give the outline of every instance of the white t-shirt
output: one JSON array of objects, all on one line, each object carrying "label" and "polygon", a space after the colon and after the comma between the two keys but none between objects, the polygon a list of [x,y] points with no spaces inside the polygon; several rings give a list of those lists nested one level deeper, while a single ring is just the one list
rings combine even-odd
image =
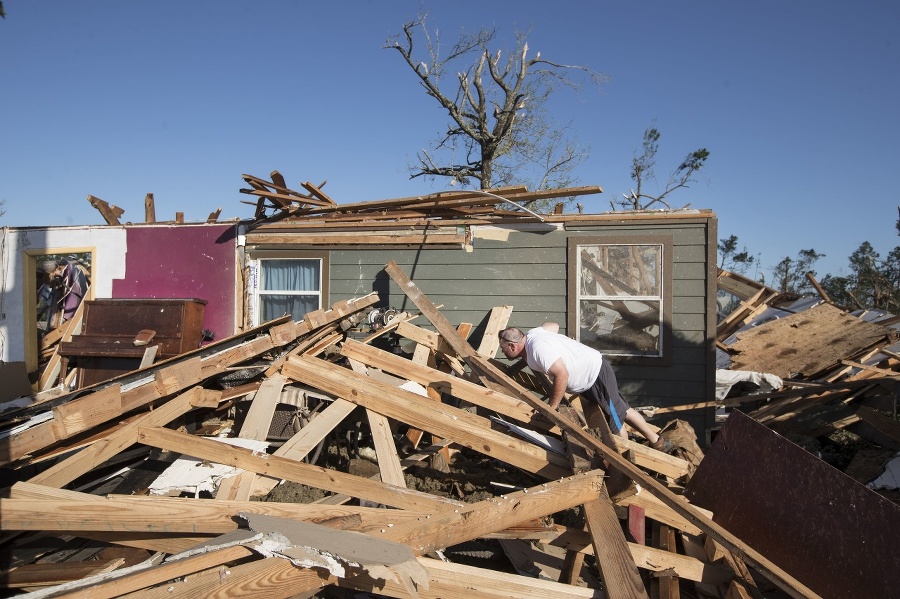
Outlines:
[{"label": "white t-shirt", "polygon": [[546,374],[555,361],[561,357],[569,375],[567,391],[571,393],[580,393],[590,387],[598,377],[602,363],[602,354],[596,350],[558,333],[554,333],[539,327],[528,331],[525,348],[528,366],[532,369]]}]

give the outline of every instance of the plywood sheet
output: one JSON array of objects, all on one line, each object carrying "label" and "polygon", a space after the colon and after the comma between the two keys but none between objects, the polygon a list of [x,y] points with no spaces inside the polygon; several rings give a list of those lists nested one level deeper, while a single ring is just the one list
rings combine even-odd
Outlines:
[{"label": "plywood sheet", "polygon": [[841,359],[845,359],[888,338],[889,331],[881,326],[863,321],[828,304],[822,304],[808,310],[738,333],[736,342],[728,347],[732,354],[732,369],[771,373],[784,378],[789,378],[796,373],[807,377],[838,364]]}]

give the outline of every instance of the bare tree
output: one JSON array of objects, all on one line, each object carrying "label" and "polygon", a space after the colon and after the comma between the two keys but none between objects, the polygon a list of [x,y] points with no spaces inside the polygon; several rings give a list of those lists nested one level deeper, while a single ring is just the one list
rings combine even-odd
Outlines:
[{"label": "bare tree", "polygon": [[727,238],[722,238],[717,245],[719,251],[720,259],[719,267],[740,274],[745,274],[750,267],[756,262],[756,257],[752,256],[744,245],[739,252],[738,248],[739,243],[737,235],[731,235]]},{"label": "bare tree", "polygon": [[404,23],[402,33],[389,39],[384,47],[397,50],[417,77],[425,92],[439,103],[450,117],[446,132],[433,143],[430,150],[424,149],[417,154],[418,163],[410,166],[411,177],[442,177],[451,179],[451,184],[476,185],[482,189],[509,184],[529,184],[532,189],[565,187],[571,183],[573,169],[588,156],[589,150],[571,141],[569,128],[554,125],[546,114],[547,102],[553,92],[561,86],[577,89],[586,81],[599,86],[605,78],[587,67],[557,63],[542,59],[539,52],[530,58],[526,34],[516,33],[516,49],[506,58],[501,50],[493,51],[488,47],[495,41],[497,29],[482,28],[475,34],[462,34],[444,55],[438,35],[426,26],[426,15],[420,15],[415,20]]},{"label": "bare tree", "polygon": [[662,192],[655,196],[647,193],[644,188],[645,183],[655,178],[654,170],[660,132],[653,126],[645,130],[642,146],[644,150],[640,156],[635,156],[632,161],[631,178],[635,181],[636,187],[627,194],[623,194],[622,200],[616,200],[615,204],[629,210],[645,210],[658,203],[669,209],[671,205],[663,199],[677,189],[689,187],[689,183],[693,182],[694,175],[704,166],[709,154],[707,148],[701,148],[688,154],[682,162],[670,175]]}]

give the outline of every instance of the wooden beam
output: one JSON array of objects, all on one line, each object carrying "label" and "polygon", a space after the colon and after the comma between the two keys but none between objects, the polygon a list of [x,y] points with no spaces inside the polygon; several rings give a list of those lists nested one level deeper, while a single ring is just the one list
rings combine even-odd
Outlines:
[{"label": "wooden beam", "polygon": [[145,213],[145,223],[156,223],[155,206],[154,197],[152,193],[147,193],[145,197],[144,203]]},{"label": "wooden beam", "polygon": [[549,479],[565,476],[569,471],[565,457],[491,429],[490,421],[460,409],[430,401],[412,392],[392,387],[317,358],[305,357],[293,357],[284,365],[284,371],[289,375],[330,393],[415,427],[429,432]]},{"label": "wooden beam", "polygon": [[[300,462],[339,424],[352,412],[356,409],[356,405],[343,399],[337,399],[319,413],[305,426],[275,451],[273,455]],[[281,478],[263,477],[257,477],[251,495],[255,496],[269,493],[279,482]]]},{"label": "wooden beam", "polygon": [[[705,553],[702,560],[694,556],[678,554],[629,541],[628,548],[632,558],[640,569],[657,572],[672,570],[680,577],[684,579],[716,586],[726,584],[735,577],[730,569],[714,564],[707,563]],[[585,531],[572,528],[562,528],[556,538],[542,539],[540,542],[591,555],[594,551],[590,535]]]},{"label": "wooden beam", "polygon": [[[468,402],[500,413],[519,422],[539,426],[542,422],[533,422],[533,410],[525,403],[502,393],[490,390],[471,382],[430,367],[416,363],[391,353],[348,338],[341,347],[341,354],[347,357],[356,359],[371,366],[410,380]],[[541,428],[546,428],[545,422]]]},{"label": "wooden beam", "polygon": [[90,204],[99,211],[108,225],[120,225],[119,218],[124,212],[124,210],[116,206],[110,204],[103,200],[92,195],[88,195],[87,198]]},{"label": "wooden beam", "polygon": [[154,566],[129,569],[129,575],[123,576],[113,572],[107,581],[102,575],[87,582],[90,587],[82,589],[80,585],[68,593],[60,595],[55,593],[54,597],[93,599],[110,599],[141,591],[148,587],[195,574],[204,571],[212,571],[221,577],[220,568],[227,564],[256,555],[251,549],[238,545],[207,552]]},{"label": "wooden beam", "polygon": [[[385,527],[370,533],[374,536],[410,545],[416,555],[422,555],[438,549],[476,538],[585,503],[593,498],[602,483],[602,472],[597,471],[545,483],[531,489],[453,509],[444,509],[430,516],[390,527]],[[141,592],[141,599],[206,596],[216,592],[228,597],[229,589],[255,588],[268,598],[285,598],[316,590],[337,581],[334,577],[321,574],[314,570],[298,568],[286,560],[275,557],[230,567],[227,579],[223,582],[218,571],[213,570],[215,576],[194,575],[184,580]],[[527,580],[527,587],[532,588],[535,581]],[[568,590],[579,588],[563,585]],[[595,596],[596,591],[590,590],[591,596]]]},{"label": "wooden beam", "polygon": [[158,407],[139,418],[133,420],[99,442],[83,449],[74,455],[57,463],[46,470],[33,477],[29,482],[43,485],[61,487],[113,457],[136,442],[138,429],[142,426],[163,426],[196,407],[216,407],[221,393],[195,387]]},{"label": "wooden beam", "polygon": [[488,358],[494,358],[499,347],[499,332],[506,327],[513,310],[512,306],[505,305],[492,308],[490,314],[482,339],[477,350],[479,354]]},{"label": "wooden beam", "polygon": [[446,505],[459,506],[459,502],[441,498],[429,494],[365,479],[341,472],[297,462],[276,456],[260,456],[249,450],[231,446],[211,440],[156,427],[142,427],[139,431],[139,441],[144,444],[169,450],[218,463],[231,465],[261,474],[265,474],[339,493],[345,493],[355,497],[403,509],[420,510],[434,510]]},{"label": "wooden beam", "polygon": [[[514,574],[425,558],[418,558],[419,563],[428,571],[428,589],[418,589],[419,597],[426,598],[451,597],[455,599],[508,599],[512,597],[519,599],[546,599],[550,597],[557,599],[585,599],[597,597],[597,590],[569,585],[537,578],[529,578]],[[383,596],[407,599],[413,597],[403,585],[394,581],[377,580],[364,576],[340,579],[337,586]]]}]

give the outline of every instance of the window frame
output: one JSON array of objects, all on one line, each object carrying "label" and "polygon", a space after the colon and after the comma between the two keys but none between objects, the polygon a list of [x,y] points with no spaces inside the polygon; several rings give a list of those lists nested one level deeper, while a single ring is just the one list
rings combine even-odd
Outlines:
[{"label": "window frame", "polygon": [[[250,253],[248,264],[248,295],[250,299],[248,309],[252,326],[259,326],[261,313],[260,297],[267,295],[318,295],[319,301],[318,309],[322,309],[329,301],[329,287],[330,273],[328,252],[302,251],[256,251]],[[260,279],[262,267],[262,262],[269,260],[318,260],[320,264],[319,280],[319,291],[262,290],[260,286]],[[301,319],[304,315],[291,315],[297,320]]]},{"label": "window frame", "polygon": [[581,288],[580,290],[581,273],[578,269],[580,264],[580,248],[584,246],[594,246],[598,245],[617,246],[653,245],[660,246],[662,254],[660,262],[661,274],[659,284],[661,285],[660,302],[660,316],[659,351],[658,355],[643,355],[603,352],[617,362],[623,364],[670,365],[672,361],[672,298],[674,261],[673,256],[673,237],[669,235],[636,235],[600,235],[569,237],[567,241],[567,276],[568,290],[567,313],[567,332],[581,342],[580,310]]}]

